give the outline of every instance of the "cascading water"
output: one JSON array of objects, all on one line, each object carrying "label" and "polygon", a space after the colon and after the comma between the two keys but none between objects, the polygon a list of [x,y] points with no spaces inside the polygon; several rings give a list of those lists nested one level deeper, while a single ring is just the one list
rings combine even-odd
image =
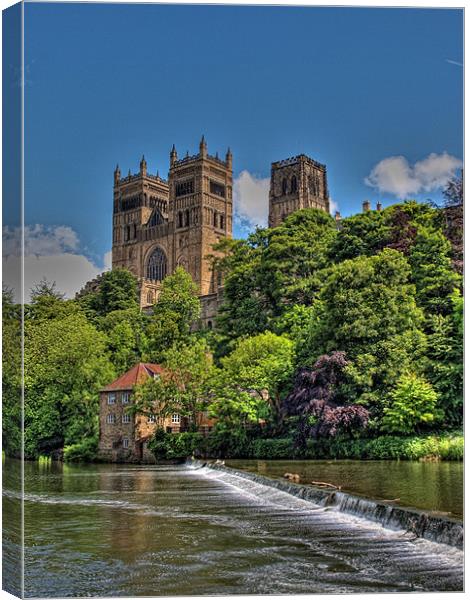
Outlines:
[{"label": "cascading water", "polygon": [[206,466],[211,469],[226,472],[241,478],[283,491],[294,496],[307,500],[318,506],[330,508],[345,513],[358,516],[378,523],[387,528],[404,531],[434,542],[447,544],[460,549],[463,548],[463,524],[458,520],[430,515],[423,511],[389,505],[379,502],[359,497],[339,491],[332,491],[276,479],[272,479],[258,474],[236,470],[219,463],[210,463],[194,462],[195,466]]}]

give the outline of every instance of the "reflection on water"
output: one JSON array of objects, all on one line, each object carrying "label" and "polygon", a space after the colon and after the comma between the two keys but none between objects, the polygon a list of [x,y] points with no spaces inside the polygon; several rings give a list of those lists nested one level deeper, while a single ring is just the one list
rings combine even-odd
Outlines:
[{"label": "reflection on water", "polygon": [[228,460],[226,465],[272,477],[282,477],[287,472],[300,474],[300,483],[310,484],[312,480],[325,482],[341,487],[342,491],[348,492],[379,500],[395,500],[398,505],[414,507],[437,513],[444,513],[452,517],[463,518],[463,462],[376,461],[332,460],[327,461],[313,460],[300,461],[264,460]]},{"label": "reflection on water", "polygon": [[[462,589],[462,551],[421,540],[412,540],[401,532],[392,532],[360,519],[325,510],[276,490],[220,472],[184,467],[171,467],[108,465],[70,466],[53,463],[41,469],[37,463],[26,463],[25,468],[25,528],[26,596],[58,597],[71,596],[144,596],[167,595],[370,592]],[[19,469],[19,462],[7,461],[5,468],[11,472]],[[18,492],[13,486],[6,493],[11,505]]]}]

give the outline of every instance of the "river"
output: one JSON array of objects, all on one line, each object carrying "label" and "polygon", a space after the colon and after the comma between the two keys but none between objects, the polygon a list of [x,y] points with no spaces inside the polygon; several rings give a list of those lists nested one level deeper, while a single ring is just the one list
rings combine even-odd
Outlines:
[{"label": "river", "polygon": [[[437,591],[463,590],[463,553],[458,549],[414,537],[401,531],[391,531],[366,520],[322,508],[278,490],[223,472],[185,466],[73,465],[25,463],[25,593],[27,597],[180,595]],[[20,543],[14,523],[18,513],[18,462],[7,459],[4,465],[4,507],[5,574],[12,574],[16,568],[12,551]]]}]

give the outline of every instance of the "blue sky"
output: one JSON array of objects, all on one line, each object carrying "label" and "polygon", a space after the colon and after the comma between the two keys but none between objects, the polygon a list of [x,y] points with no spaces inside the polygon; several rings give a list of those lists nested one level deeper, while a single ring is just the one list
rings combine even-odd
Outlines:
[{"label": "blue sky", "polygon": [[25,170],[26,224],[41,225],[46,236],[65,226],[77,236],[67,250],[82,254],[101,268],[104,254],[110,249],[113,169],[118,161],[123,173],[136,172],[143,152],[151,171],[167,175],[169,150],[174,142],[180,153],[195,152],[203,132],[211,153],[232,148],[237,182],[237,210],[242,220],[235,227],[234,236],[246,235],[247,227],[264,219],[266,187],[272,161],[304,152],[328,166],[330,194],[344,216],[359,211],[364,198],[389,204],[404,196],[439,199],[442,180],[458,166],[463,154],[463,49],[462,10],[287,7],[45,4],[26,4],[25,21]]}]

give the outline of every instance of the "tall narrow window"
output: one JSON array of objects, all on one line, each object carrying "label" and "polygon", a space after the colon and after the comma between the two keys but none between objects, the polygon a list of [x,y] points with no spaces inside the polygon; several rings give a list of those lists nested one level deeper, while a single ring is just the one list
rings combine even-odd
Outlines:
[{"label": "tall narrow window", "polygon": [[147,296],[147,304],[151,305],[152,303],[153,305],[153,293],[152,291],[148,291]]},{"label": "tall narrow window", "polygon": [[294,175],[291,180],[291,193],[293,193],[297,192],[297,179],[295,175]]},{"label": "tall narrow window", "polygon": [[123,438],[122,443],[124,449],[128,449],[129,447],[129,439],[127,438]]},{"label": "tall narrow window", "polygon": [[109,393],[108,395],[107,402],[109,405],[114,404],[115,404],[116,398],[116,394],[114,393]]},{"label": "tall narrow window", "polygon": [[288,187],[288,183],[286,178],[283,178],[282,181],[282,193],[284,196],[287,192]]},{"label": "tall narrow window", "polygon": [[115,422],[115,415],[113,414],[108,414],[106,420],[107,423],[110,424],[114,424]]},{"label": "tall narrow window", "polygon": [[122,422],[123,424],[127,424],[131,422],[131,419],[129,414],[125,413],[122,416]]},{"label": "tall narrow window", "polygon": [[189,226],[190,222],[190,219],[189,210],[186,210],[185,213],[185,225],[186,227]]},{"label": "tall narrow window", "polygon": [[121,400],[122,404],[128,404],[130,401],[130,396],[129,392],[122,392],[121,396]]},{"label": "tall narrow window", "polygon": [[157,247],[150,256],[147,265],[146,274],[147,278],[152,280],[159,281],[163,280],[167,273],[167,260],[166,256],[161,248]]},{"label": "tall narrow window", "polygon": [[180,212],[178,212],[178,227],[182,228],[183,226],[183,214],[180,210]]}]

